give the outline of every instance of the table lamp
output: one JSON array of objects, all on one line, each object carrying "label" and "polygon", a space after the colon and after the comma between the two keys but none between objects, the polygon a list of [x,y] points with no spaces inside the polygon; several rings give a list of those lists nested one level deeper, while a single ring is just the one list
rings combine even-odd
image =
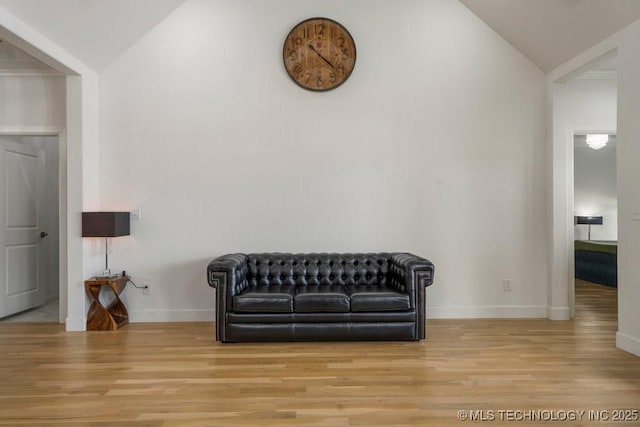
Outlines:
[{"label": "table lamp", "polygon": [[130,212],[82,212],[82,237],[105,237],[105,269],[103,273],[104,278],[111,276],[108,264],[109,238],[114,237],[125,236],[130,235]]},{"label": "table lamp", "polygon": [[576,216],[576,224],[585,224],[589,226],[588,229],[588,240],[590,240],[590,237],[591,225],[602,225],[603,223],[603,217],[601,216]]}]

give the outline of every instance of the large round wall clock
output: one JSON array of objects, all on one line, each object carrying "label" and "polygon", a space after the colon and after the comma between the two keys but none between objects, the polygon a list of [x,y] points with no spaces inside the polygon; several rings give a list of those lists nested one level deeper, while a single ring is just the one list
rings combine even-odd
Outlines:
[{"label": "large round wall clock", "polygon": [[297,84],[306,89],[314,91],[326,91],[336,88],[346,81],[351,74],[355,65],[356,57],[356,49],[354,41],[349,32],[342,25],[335,21],[327,18],[311,18],[297,24],[289,33],[284,43],[283,52],[284,65],[288,74]]}]

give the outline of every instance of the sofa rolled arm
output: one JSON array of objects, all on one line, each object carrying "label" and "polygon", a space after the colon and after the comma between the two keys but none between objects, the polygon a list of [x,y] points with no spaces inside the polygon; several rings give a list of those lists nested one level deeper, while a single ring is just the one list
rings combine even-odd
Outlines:
[{"label": "sofa rolled arm", "polygon": [[407,289],[415,289],[419,286],[424,288],[433,284],[434,270],[434,266],[432,262],[424,258],[408,253],[393,253],[391,259],[391,272],[399,284],[404,285]]},{"label": "sofa rolled arm", "polygon": [[229,254],[217,258],[210,262],[207,268],[208,285],[216,289],[216,340],[226,342],[225,316],[232,306],[232,302],[233,296],[241,292],[248,285],[246,280],[248,268],[247,263],[247,256],[244,254]]},{"label": "sofa rolled arm", "polygon": [[207,271],[208,285],[214,288],[220,288],[224,280],[228,288],[234,294],[242,289],[236,289],[242,286],[246,279],[248,269],[247,266],[247,255],[238,253],[236,254],[230,254],[219,257],[211,261],[208,266]]},{"label": "sofa rolled arm", "polygon": [[416,328],[416,332],[418,339],[424,339],[426,335],[426,287],[430,286],[433,282],[434,274],[434,265],[428,260],[409,253],[393,253],[391,259],[390,272],[392,276],[391,284],[395,283],[398,291],[409,293],[411,307],[416,309],[417,317]]}]

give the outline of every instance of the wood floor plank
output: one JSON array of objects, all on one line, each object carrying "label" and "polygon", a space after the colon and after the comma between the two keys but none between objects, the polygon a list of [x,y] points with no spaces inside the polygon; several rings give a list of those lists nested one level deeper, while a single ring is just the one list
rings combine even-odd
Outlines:
[{"label": "wood floor plank", "polygon": [[[60,325],[0,323],[0,425],[67,426],[406,426],[473,425],[480,421],[459,420],[457,412],[494,417],[492,425],[538,425],[540,421],[529,418],[511,421],[508,414],[558,414],[564,411],[607,411],[624,408],[640,412],[640,359],[615,348],[617,321],[617,293],[615,289],[579,281],[576,292],[577,317],[565,322],[536,319],[492,319],[430,320],[425,342],[216,344],[213,323],[178,323],[132,324],[113,332],[66,333]],[[621,423],[598,421],[585,412],[579,420],[546,420],[544,425],[640,425],[640,419]]]}]

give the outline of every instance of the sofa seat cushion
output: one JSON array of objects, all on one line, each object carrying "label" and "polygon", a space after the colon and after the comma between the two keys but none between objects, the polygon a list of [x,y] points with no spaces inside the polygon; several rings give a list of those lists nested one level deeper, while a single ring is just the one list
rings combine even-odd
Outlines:
[{"label": "sofa seat cushion", "polygon": [[318,285],[316,286],[301,286],[297,288],[294,300],[294,309],[296,313],[329,312],[349,313],[350,309],[350,305],[349,298],[344,287],[339,285]]},{"label": "sofa seat cushion", "polygon": [[249,288],[242,293],[233,297],[233,308],[235,312],[242,313],[293,313],[293,300],[296,289],[292,286],[254,286]]},{"label": "sofa seat cushion", "polygon": [[347,290],[351,301],[351,312],[358,312],[398,311],[411,310],[409,294],[401,293],[387,286],[377,285],[350,286]]}]

